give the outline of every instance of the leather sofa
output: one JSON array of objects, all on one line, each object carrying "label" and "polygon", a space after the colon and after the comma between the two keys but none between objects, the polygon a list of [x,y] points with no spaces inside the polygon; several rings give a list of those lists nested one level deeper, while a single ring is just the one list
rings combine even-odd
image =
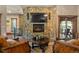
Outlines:
[{"label": "leather sofa", "polygon": [[23,40],[19,41],[12,40],[12,43],[9,39],[9,43],[5,38],[1,37],[0,38],[0,52],[5,53],[28,53],[32,50],[31,49],[29,45],[29,42],[27,41],[23,41],[25,40],[21,41]]},{"label": "leather sofa", "polygon": [[55,42],[57,43],[55,43],[53,51],[56,53],[79,53],[79,40],[73,39],[75,40],[67,41],[61,41],[59,40]]}]

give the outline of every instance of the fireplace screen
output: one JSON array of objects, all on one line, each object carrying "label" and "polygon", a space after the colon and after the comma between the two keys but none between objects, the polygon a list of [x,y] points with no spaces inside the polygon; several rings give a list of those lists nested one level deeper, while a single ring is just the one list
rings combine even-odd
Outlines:
[{"label": "fireplace screen", "polygon": [[44,24],[33,24],[33,32],[44,32]]}]

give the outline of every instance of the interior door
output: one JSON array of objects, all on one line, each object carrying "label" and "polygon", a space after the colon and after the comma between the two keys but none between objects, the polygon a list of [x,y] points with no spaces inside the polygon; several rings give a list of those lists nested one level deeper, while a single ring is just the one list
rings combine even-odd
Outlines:
[{"label": "interior door", "polygon": [[76,38],[77,26],[77,17],[75,16],[60,16],[59,19],[59,38],[62,39],[67,40],[71,39]]}]

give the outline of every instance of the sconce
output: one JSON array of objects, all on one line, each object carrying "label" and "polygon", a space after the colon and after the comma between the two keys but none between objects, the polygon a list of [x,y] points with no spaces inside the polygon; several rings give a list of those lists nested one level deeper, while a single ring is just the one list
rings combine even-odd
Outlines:
[{"label": "sconce", "polygon": [[50,12],[49,14],[49,21],[50,19]]},{"label": "sconce", "polygon": [[29,13],[27,13],[27,20],[29,20]]},{"label": "sconce", "polygon": [[7,20],[6,22],[9,23],[11,21]]}]

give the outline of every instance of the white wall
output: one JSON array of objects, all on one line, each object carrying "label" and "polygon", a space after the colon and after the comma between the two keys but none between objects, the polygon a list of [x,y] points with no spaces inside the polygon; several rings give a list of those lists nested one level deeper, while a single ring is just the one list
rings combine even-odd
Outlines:
[{"label": "white wall", "polygon": [[77,15],[77,6],[71,5],[60,5],[58,6],[57,7],[57,14],[60,15]]},{"label": "white wall", "polygon": [[[23,11],[21,7],[19,6],[10,6],[12,5],[8,6],[2,5],[0,7],[1,20],[1,35],[4,35],[6,32],[6,28],[7,30],[6,26],[6,22],[7,18],[10,19],[11,18],[15,18],[19,19],[19,14],[23,14]],[[11,15],[8,15],[9,14]]]},{"label": "white wall", "polygon": [[5,9],[3,9],[7,7],[4,5],[0,5],[0,13],[3,13]]},{"label": "white wall", "polygon": [[77,6],[77,15],[78,13],[77,22],[77,31],[79,34],[79,6]]},{"label": "white wall", "polygon": [[7,24],[6,27],[6,32],[11,32],[11,21],[12,19],[10,18],[16,18],[17,20],[17,28],[19,28],[19,15],[12,15],[14,14],[10,15],[12,14],[6,16],[6,20],[10,21],[9,22],[8,26]]},{"label": "white wall", "polygon": [[76,15],[77,17],[77,33],[79,33],[79,6],[69,6],[65,5],[67,6],[57,6],[57,14],[60,15]]},{"label": "white wall", "polygon": [[7,5],[6,8],[6,12],[10,14],[23,14],[23,11],[21,6],[17,5]]},{"label": "white wall", "polygon": [[6,31],[6,25],[5,27],[6,23],[6,6],[1,6],[1,11],[0,9],[1,15],[1,35],[4,35]]},{"label": "white wall", "polygon": [[79,6],[75,5],[58,5],[57,8],[57,16],[62,15],[66,15],[64,16],[69,15],[78,16],[77,21],[77,31],[79,34]]}]

